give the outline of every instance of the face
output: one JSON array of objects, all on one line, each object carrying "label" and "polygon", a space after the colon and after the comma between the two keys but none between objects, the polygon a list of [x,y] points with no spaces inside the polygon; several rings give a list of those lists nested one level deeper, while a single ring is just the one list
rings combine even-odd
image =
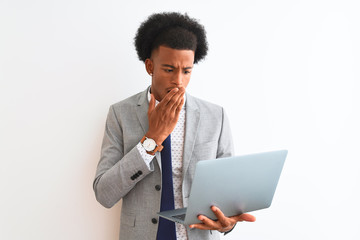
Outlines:
[{"label": "face", "polygon": [[154,96],[156,100],[161,101],[164,97],[171,89],[183,87],[186,88],[190,80],[192,70],[194,61],[194,50],[178,50],[163,46],[159,46],[158,49],[153,50],[151,57],[145,61],[146,70],[152,77],[151,91]]}]

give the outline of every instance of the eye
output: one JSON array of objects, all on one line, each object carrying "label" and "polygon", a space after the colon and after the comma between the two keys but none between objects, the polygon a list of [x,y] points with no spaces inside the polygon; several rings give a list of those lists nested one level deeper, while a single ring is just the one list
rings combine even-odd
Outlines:
[{"label": "eye", "polygon": [[173,69],[164,69],[164,71],[168,73],[173,72]]},{"label": "eye", "polygon": [[185,70],[184,73],[186,74],[190,74],[192,72],[188,70]]}]

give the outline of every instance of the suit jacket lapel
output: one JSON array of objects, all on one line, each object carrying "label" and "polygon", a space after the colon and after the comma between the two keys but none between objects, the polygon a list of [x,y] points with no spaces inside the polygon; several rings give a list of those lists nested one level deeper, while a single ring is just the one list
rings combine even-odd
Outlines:
[{"label": "suit jacket lapel", "polygon": [[183,160],[183,164],[182,175],[185,176],[185,174],[189,166],[192,154],[194,149],[195,141],[197,135],[199,123],[200,116],[200,112],[197,105],[196,104],[193,99],[189,94],[186,94],[186,114],[185,131],[185,135]]},{"label": "suit jacket lapel", "polygon": [[148,88],[140,95],[137,105],[136,113],[141,126],[144,132],[144,134],[147,132],[149,127],[148,122],[148,118],[147,113],[149,106],[148,99],[147,101],[147,96]]}]

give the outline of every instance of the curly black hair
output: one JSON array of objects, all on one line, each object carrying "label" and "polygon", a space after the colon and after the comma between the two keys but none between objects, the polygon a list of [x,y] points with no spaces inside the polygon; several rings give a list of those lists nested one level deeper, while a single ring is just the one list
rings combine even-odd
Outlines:
[{"label": "curly black hair", "polygon": [[135,46],[139,59],[144,62],[148,58],[150,58],[152,51],[162,45],[175,49],[187,49],[195,51],[194,63],[196,63],[203,59],[206,55],[208,50],[208,44],[206,38],[206,33],[204,27],[196,20],[191,18],[186,14],[182,14],[175,12],[164,12],[162,13],[157,13],[152,15],[145,21],[141,24],[134,39]]}]

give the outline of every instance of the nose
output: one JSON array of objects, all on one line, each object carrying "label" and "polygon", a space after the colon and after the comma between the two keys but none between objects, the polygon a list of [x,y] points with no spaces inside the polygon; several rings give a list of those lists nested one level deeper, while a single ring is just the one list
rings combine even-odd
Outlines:
[{"label": "nose", "polygon": [[177,87],[181,87],[183,82],[183,77],[181,72],[180,71],[175,74],[174,75],[172,80],[173,84],[177,86]]}]

